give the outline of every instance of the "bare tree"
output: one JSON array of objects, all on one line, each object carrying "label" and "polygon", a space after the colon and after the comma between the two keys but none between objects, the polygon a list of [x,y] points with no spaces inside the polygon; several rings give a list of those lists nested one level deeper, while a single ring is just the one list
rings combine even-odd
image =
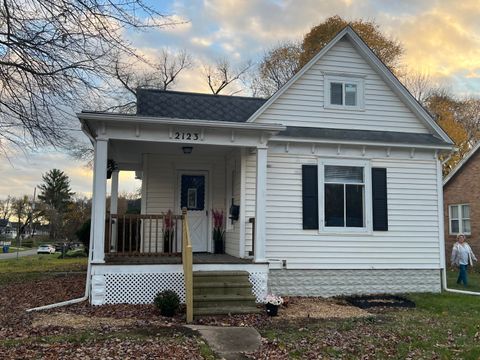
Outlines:
[{"label": "bare tree", "polygon": [[19,146],[64,145],[70,142],[68,131],[71,127],[72,113],[96,98],[102,98],[101,94],[111,82],[111,70],[116,55],[121,54],[136,56],[135,51],[123,37],[126,30],[165,26],[174,24],[143,0],[90,0],[86,2],[82,0],[4,0],[0,8],[0,146],[4,147],[8,144],[15,144]]},{"label": "bare tree", "polygon": [[[253,62],[248,61],[237,68],[233,67],[227,58],[217,59],[214,66],[209,64],[203,66],[203,72],[209,88],[214,95],[217,95],[223,91],[230,85],[237,82],[242,79],[253,66]],[[233,95],[243,90],[237,90],[230,93],[229,95]]]},{"label": "bare tree", "polygon": [[424,105],[426,104],[427,99],[435,93],[437,93],[442,90],[432,82],[433,80],[428,72],[422,71],[413,71],[408,69],[404,69],[403,74],[399,74],[399,77],[402,82],[414,97],[417,101]]},{"label": "bare tree", "polygon": [[17,240],[21,235],[25,234],[26,229],[35,221],[39,214],[38,210],[34,211],[32,207],[32,200],[28,195],[24,195],[17,198],[12,198],[12,214],[17,220]]},{"label": "bare tree", "polygon": [[185,49],[178,52],[173,52],[163,48],[157,61],[149,62],[144,60],[140,61],[136,58],[131,62],[122,62],[120,58],[116,59],[114,69],[114,76],[121,84],[123,90],[119,99],[121,104],[116,106],[110,107],[109,110],[133,113],[136,107],[136,92],[137,88],[155,88],[165,90],[172,88],[175,84],[181,72],[192,67],[193,63],[191,57]]},{"label": "bare tree", "polygon": [[9,196],[4,200],[0,200],[0,219],[9,219],[12,213],[12,202],[13,200],[11,196]]},{"label": "bare tree", "polygon": [[467,140],[470,148],[474,146],[480,139],[480,98],[468,97],[461,100],[457,101],[455,109],[455,116],[458,122],[461,123],[466,132]]}]

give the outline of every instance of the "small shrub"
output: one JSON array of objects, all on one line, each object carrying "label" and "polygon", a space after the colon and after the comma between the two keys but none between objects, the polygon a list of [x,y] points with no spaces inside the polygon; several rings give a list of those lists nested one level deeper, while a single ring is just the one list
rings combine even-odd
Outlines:
[{"label": "small shrub", "polygon": [[[76,250],[72,250],[68,251],[64,254],[64,258],[78,258],[87,257],[87,254],[84,249],[78,249]],[[60,252],[59,258],[63,257],[62,256],[62,254]]]},{"label": "small shrub", "polygon": [[161,315],[166,316],[173,316],[180,305],[180,299],[178,295],[174,291],[170,290],[166,290],[157,294],[154,299],[154,303],[156,307],[160,310]]}]

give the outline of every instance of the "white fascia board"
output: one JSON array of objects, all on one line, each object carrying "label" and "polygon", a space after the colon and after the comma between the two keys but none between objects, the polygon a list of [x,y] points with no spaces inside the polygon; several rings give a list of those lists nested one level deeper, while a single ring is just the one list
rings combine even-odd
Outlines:
[{"label": "white fascia board", "polygon": [[477,151],[480,147],[480,142],[478,142],[470,151],[455,167],[445,178],[443,181],[443,186],[445,186],[455,175],[463,166]]},{"label": "white fascia board", "polygon": [[300,143],[323,144],[337,144],[369,146],[386,147],[408,148],[427,149],[438,149],[451,150],[453,146],[449,145],[423,145],[419,144],[397,143],[386,143],[363,141],[357,141],[325,139],[298,138],[276,136],[274,138],[270,138],[268,142],[281,142]]},{"label": "white fascia board", "polygon": [[341,31],[326,45],[306,64],[286,83],[278,90],[246,121],[250,123],[253,122],[273,103],[294,83],[315,64],[318,60],[338,42],[347,32],[348,26]]},{"label": "white fascia board", "polygon": [[81,121],[97,121],[121,123],[142,124],[173,125],[188,126],[235,129],[242,130],[256,130],[276,132],[282,131],[286,129],[286,126],[279,124],[257,124],[238,122],[217,121],[188,119],[183,119],[160,117],[150,117],[131,115],[108,114],[98,113],[78,113],[77,116]]},{"label": "white fascia board", "polygon": [[274,94],[246,121],[253,122],[293,84],[306,72],[327,52],[339,41],[345,36],[348,35],[353,44],[372,66],[393,89],[397,94],[422,122],[431,130],[449,144],[454,144],[449,137],[443,130],[431,117],[419,103],[415,99],[411,94],[382,62],[378,58],[349,25],[341,31],[315,56],[281,88]]}]

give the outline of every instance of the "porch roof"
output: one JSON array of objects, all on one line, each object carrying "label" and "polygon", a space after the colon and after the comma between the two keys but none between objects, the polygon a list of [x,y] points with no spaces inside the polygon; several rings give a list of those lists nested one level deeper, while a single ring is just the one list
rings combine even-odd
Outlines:
[{"label": "porch roof", "polygon": [[248,118],[266,102],[266,99],[261,98],[234,96],[216,95],[200,93],[169,91],[154,89],[137,89],[137,115],[183,119],[191,119],[221,121],[234,122],[246,122]]}]

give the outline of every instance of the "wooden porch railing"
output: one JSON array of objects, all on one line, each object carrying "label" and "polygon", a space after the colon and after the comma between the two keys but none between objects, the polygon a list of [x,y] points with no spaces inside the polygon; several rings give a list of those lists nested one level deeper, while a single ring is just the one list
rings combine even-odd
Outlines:
[{"label": "wooden porch railing", "polygon": [[182,229],[183,215],[164,214],[156,215],[127,214],[123,215],[111,214],[107,219],[105,239],[105,253],[111,256],[141,256],[174,254],[178,254],[182,252],[182,241],[183,233]]},{"label": "wooden porch railing", "polygon": [[187,210],[186,208],[182,208],[182,224],[183,228],[182,245],[182,260],[184,275],[185,286],[186,308],[186,322],[190,324],[193,320],[193,255],[188,223]]}]

